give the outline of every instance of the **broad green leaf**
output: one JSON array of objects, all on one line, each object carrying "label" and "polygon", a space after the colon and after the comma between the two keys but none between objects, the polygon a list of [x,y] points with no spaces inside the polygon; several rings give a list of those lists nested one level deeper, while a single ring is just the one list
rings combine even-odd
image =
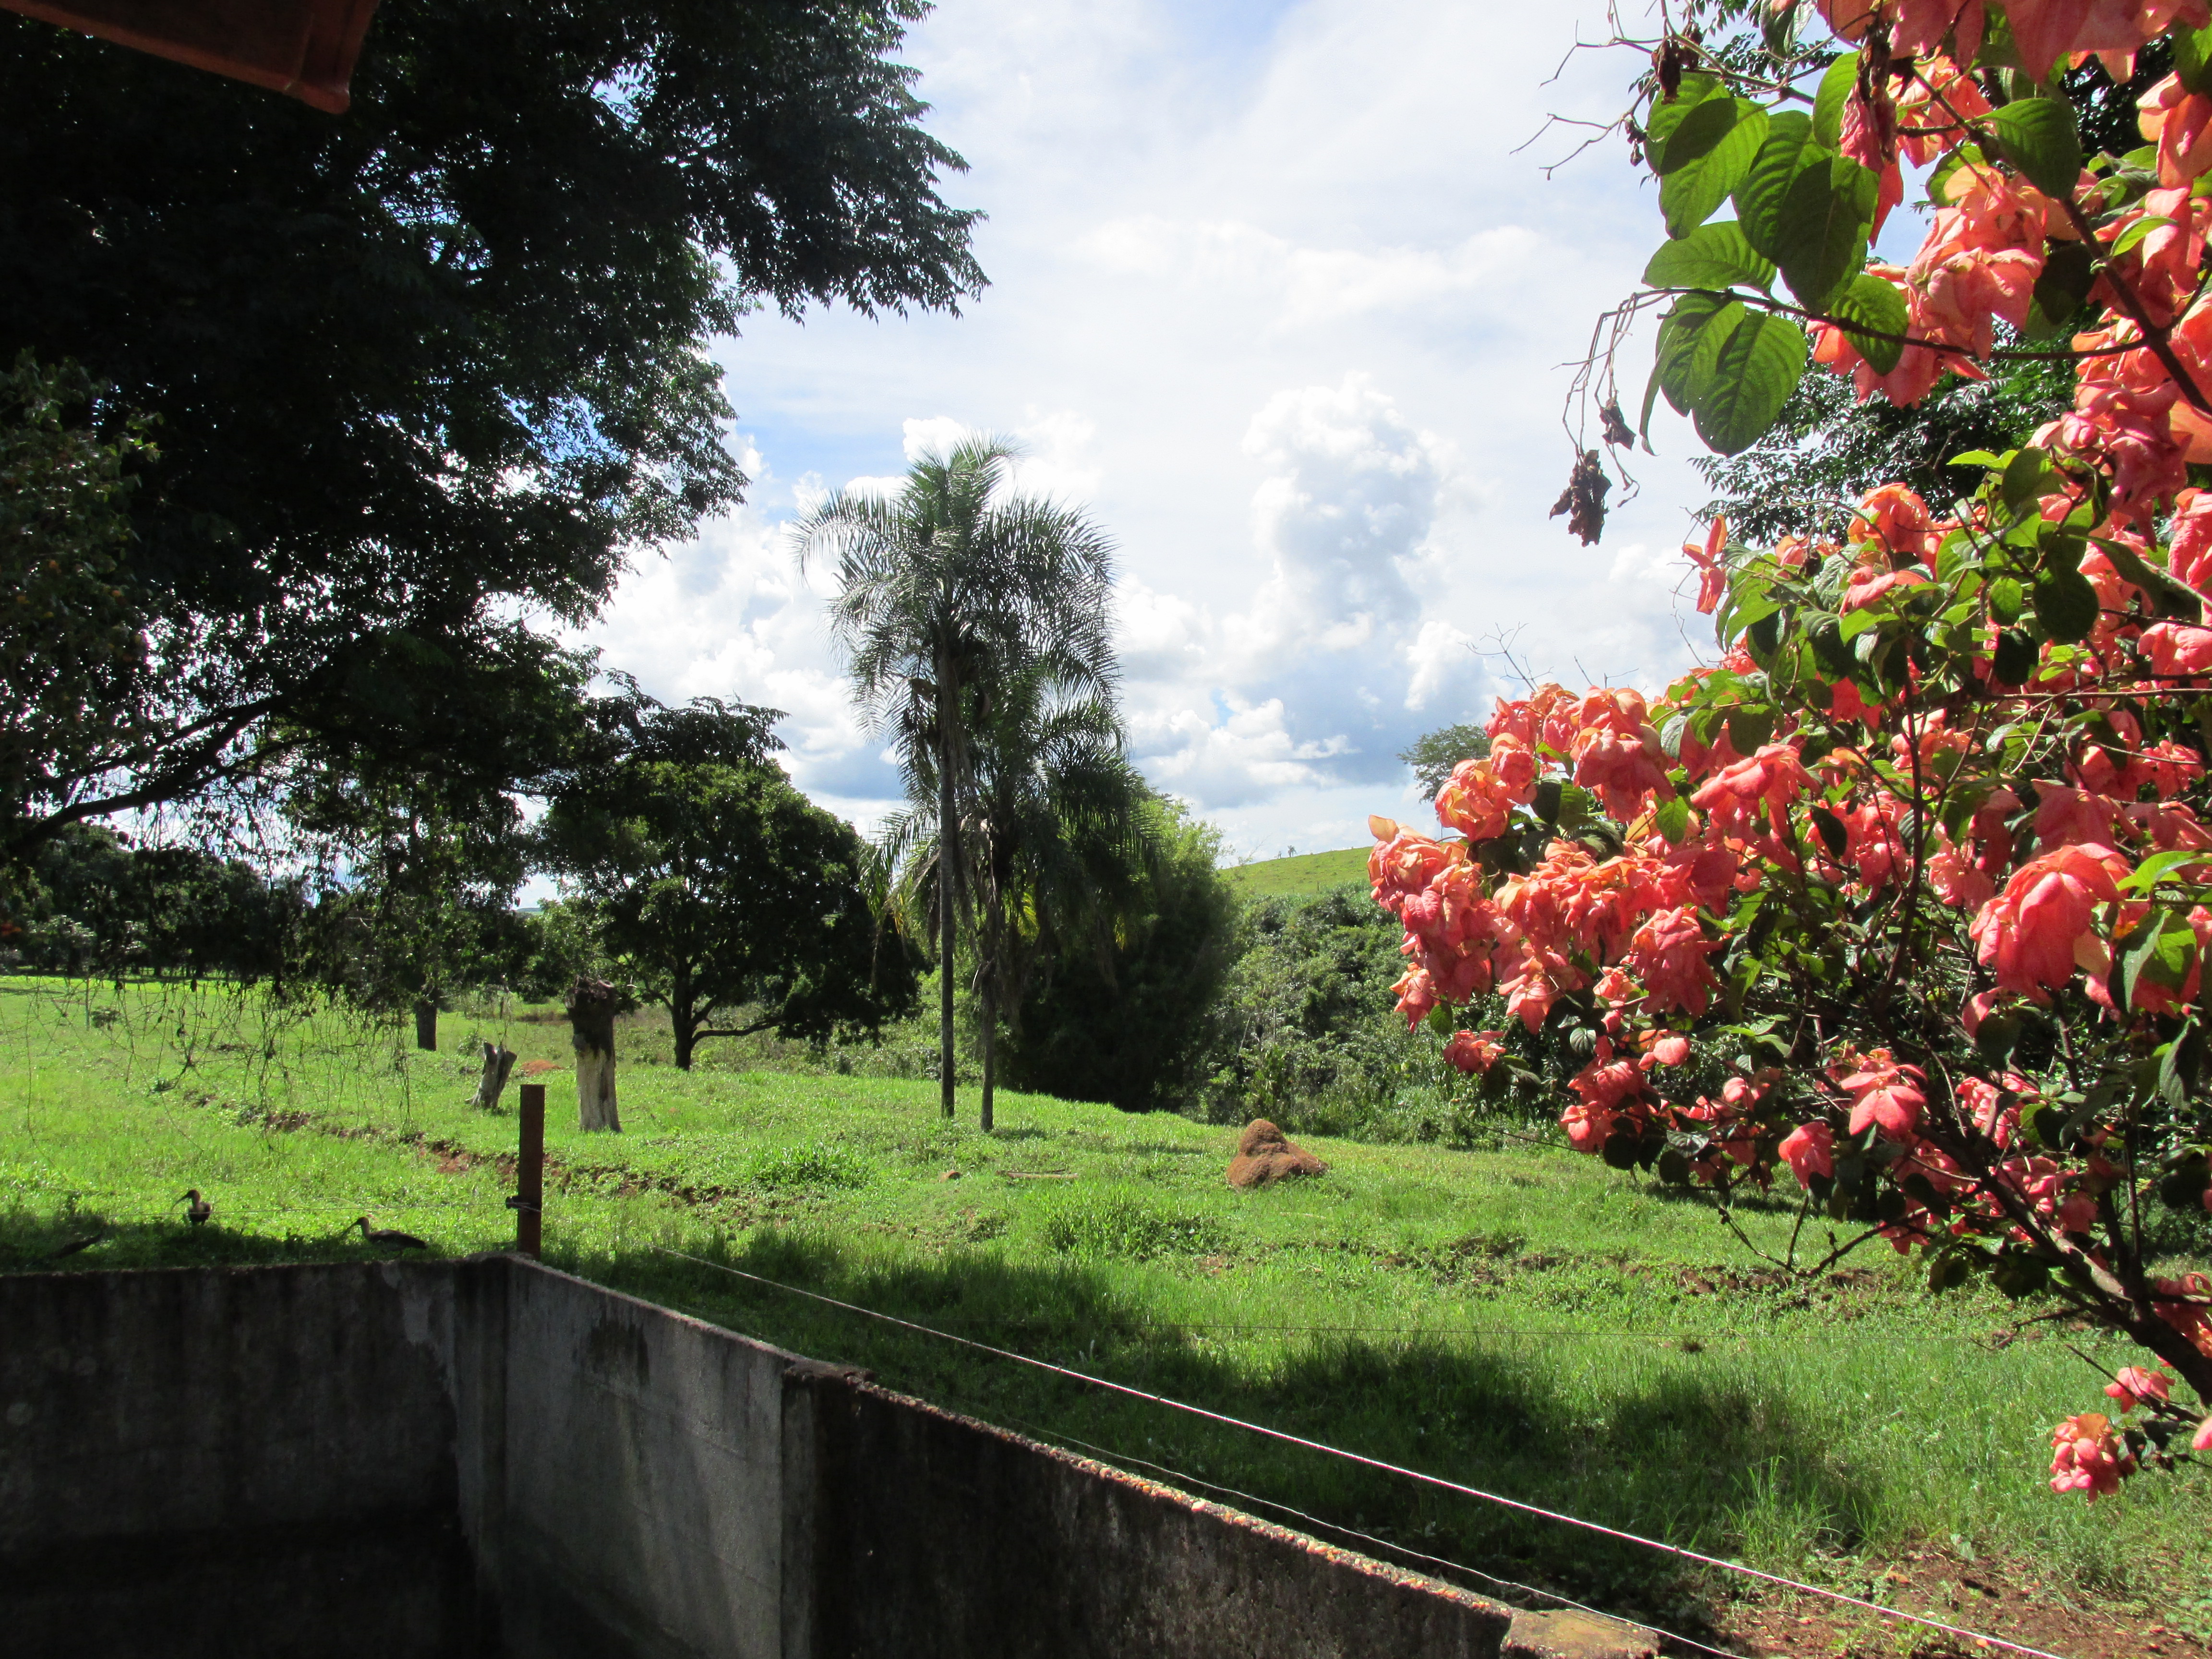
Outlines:
[{"label": "broad green leaf", "polygon": [[1690,404],[1685,392],[1690,356],[1706,324],[1725,308],[1741,304],[1709,295],[1693,293],[1678,300],[1662,323],[1656,343],[1654,371],[1645,393],[1639,421],[1639,434],[1648,438],[1649,423],[1655,400],[1662,391],[1677,413],[1686,413]]},{"label": "broad green leaf", "polygon": [[1710,447],[1724,455],[1737,454],[1770,430],[1803,373],[1809,349],[1806,334],[1796,324],[1777,315],[1754,313],[1746,315],[1716,355],[1709,379],[1692,387],[1693,420],[1698,434]]},{"label": "broad green leaf", "polygon": [[1730,301],[1713,313],[1699,329],[1692,346],[1678,360],[1680,401],[1675,400],[1675,385],[1667,387],[1668,398],[1680,413],[1694,416],[1706,392],[1712,386],[1723,349],[1749,315],[1741,301]]},{"label": "broad green leaf", "polygon": [[1841,55],[1828,67],[1818,87],[1811,123],[1813,133],[1818,143],[1832,149],[1839,145],[1841,121],[1844,106],[1856,85],[1861,55],[1853,51]]},{"label": "broad green leaf", "polygon": [[1662,245],[1649,261],[1642,279],[1649,287],[1724,289],[1739,284],[1764,291],[1771,288],[1776,268],[1752,248],[1736,222],[1730,220],[1698,226],[1684,237]]},{"label": "broad green leaf", "polygon": [[2012,685],[2024,684],[2034,671],[2039,653],[2034,639],[2025,631],[2014,626],[2001,629],[1994,648],[1991,672],[1999,682]]},{"label": "broad green leaf", "polygon": [[1706,71],[1690,71],[1682,76],[1674,98],[1653,104],[1648,123],[1645,150],[1656,173],[1664,174],[1668,148],[1682,125],[1708,100],[1727,99],[1728,94],[1721,77]]},{"label": "broad green leaf", "polygon": [[2181,28],[2172,33],[2173,68],[2184,87],[2193,93],[2212,91],[2212,28],[2195,29]]},{"label": "broad green leaf", "polygon": [[2081,172],[2082,156],[2074,113],[2070,104],[2062,98],[2033,97],[2001,106],[1990,118],[2002,157],[2047,195],[2069,199]]},{"label": "broad green leaf", "polygon": [[2018,511],[2040,494],[2043,482],[2050,469],[2047,454],[2039,447],[2025,447],[2014,452],[2006,465],[2000,483],[2000,497],[2008,507]]},{"label": "broad green leaf", "polygon": [[1807,150],[1807,163],[1790,183],[1776,219],[1777,250],[1772,255],[1791,291],[1808,310],[1826,313],[1838,290],[1862,272],[1880,185],[1875,174],[1857,163],[1819,149]]},{"label": "broad green leaf", "polygon": [[1745,235],[1759,252],[1771,260],[1779,246],[1778,222],[1781,203],[1813,144],[1810,118],[1796,110],[1771,112],[1766,134],[1750,168],[1734,191],[1734,198]]},{"label": "broad green leaf", "polygon": [[[1724,202],[1747,172],[1765,138],[1768,118],[1763,108],[1744,99],[1709,99],[1678,127],[1668,151],[1659,201],[1670,237],[1688,235]],[[1717,137],[1698,154],[1686,154],[1692,139],[1703,144],[1706,128],[1719,127]]]},{"label": "broad green leaf", "polygon": [[1680,844],[1688,831],[1689,809],[1686,800],[1677,795],[1660,805],[1655,813],[1655,824],[1660,833],[1672,844]]},{"label": "broad green leaf", "polygon": [[2176,222],[2168,217],[2155,214],[2146,214],[2130,223],[2112,243],[2109,250],[2110,257],[2116,258],[2132,250],[2154,229],[2171,225]]},{"label": "broad green leaf", "polygon": [[1972,466],[1995,467],[2002,464],[2003,458],[1984,450],[1974,450],[1962,453],[1949,459],[1946,465],[1957,467]]},{"label": "broad green leaf", "polygon": [[[1844,286],[1828,307],[1828,315],[1844,326],[1846,337],[1878,373],[1886,374],[1894,369],[1903,349],[1901,339],[1884,336],[1904,336],[1909,332],[1909,315],[1904,297],[1889,281],[1863,271]],[[1849,325],[1855,323],[1878,332],[1867,334]]]},{"label": "broad green leaf", "polygon": [[2066,644],[2078,643],[2087,637],[2097,620],[2100,606],[2094,586],[2078,571],[2058,571],[2047,574],[2036,581],[2032,593],[2036,617],[2049,637]]},{"label": "broad green leaf", "polygon": [[2079,313],[2095,277],[2094,256],[2078,240],[2057,241],[2050,245],[2043,270],[2033,289],[2032,302],[2022,331],[2031,340],[2047,339],[2069,329]]},{"label": "broad green leaf", "polygon": [[2009,624],[2017,621],[2025,602],[2025,593],[2019,581],[2011,576],[2000,576],[1991,580],[1988,592],[1988,603],[1993,618],[2002,624]]}]

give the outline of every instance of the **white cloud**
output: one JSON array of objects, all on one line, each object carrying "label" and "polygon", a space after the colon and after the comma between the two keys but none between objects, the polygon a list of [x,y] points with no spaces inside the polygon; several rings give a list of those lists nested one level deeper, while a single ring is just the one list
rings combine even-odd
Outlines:
[{"label": "white cloud", "polygon": [[1617,140],[1546,181],[1539,166],[1565,144],[1513,155],[1548,112],[1603,118],[1618,110],[1632,65],[1583,54],[1547,86],[1578,25],[1601,23],[1603,8],[1458,6],[1443,0],[1264,0],[1233,7],[1174,7],[1161,0],[970,0],[933,12],[901,54],[921,70],[933,128],[975,165],[945,182],[947,199],[988,210],[975,246],[994,284],[960,317],[758,319],[720,352],[757,464],[751,506],[628,581],[594,640],[662,696],[707,691],[783,707],[796,778],[866,817],[896,785],[852,719],[813,589],[797,580],[777,529],[837,483],[891,489],[920,448],[988,429],[1025,442],[1018,483],[1086,507],[1121,548],[1117,615],[1133,732],[1153,779],[1218,812],[1240,847],[1352,845],[1369,810],[1405,811],[1405,775],[1390,757],[1421,729],[1482,714],[1512,670],[1488,651],[1504,636],[1533,672],[1656,684],[1689,657],[1675,549],[1705,487],[1680,460],[1693,440],[1662,410],[1639,498],[1621,505],[1601,548],[1583,550],[1546,515],[1571,458],[1557,413],[1595,314],[1626,294],[1663,232]]}]

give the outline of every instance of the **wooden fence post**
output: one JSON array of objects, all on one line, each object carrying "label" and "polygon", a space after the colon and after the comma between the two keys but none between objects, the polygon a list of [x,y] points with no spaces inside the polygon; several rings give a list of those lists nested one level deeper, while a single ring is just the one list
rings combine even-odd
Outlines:
[{"label": "wooden fence post", "polygon": [[517,1170],[518,1192],[507,1201],[517,1212],[517,1250],[534,1259],[541,1255],[545,1086],[541,1083],[525,1082],[520,1089],[520,1142]]}]

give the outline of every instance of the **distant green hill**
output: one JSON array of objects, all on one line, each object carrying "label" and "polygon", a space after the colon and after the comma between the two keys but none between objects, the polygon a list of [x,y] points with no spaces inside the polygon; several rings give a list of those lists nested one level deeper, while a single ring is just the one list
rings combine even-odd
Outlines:
[{"label": "distant green hill", "polygon": [[1364,880],[1369,848],[1358,847],[1254,862],[1229,868],[1225,872],[1246,897],[1318,893],[1345,884]]}]

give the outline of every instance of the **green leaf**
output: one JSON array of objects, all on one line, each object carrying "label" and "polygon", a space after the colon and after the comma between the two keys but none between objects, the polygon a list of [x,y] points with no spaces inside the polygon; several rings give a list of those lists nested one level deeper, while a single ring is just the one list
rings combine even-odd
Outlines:
[{"label": "green leaf", "polygon": [[1672,844],[1680,844],[1688,831],[1689,809],[1686,800],[1678,795],[1662,803],[1657,807],[1655,816],[1655,823],[1660,833]]},{"label": "green leaf", "polygon": [[1784,112],[1771,117],[1766,139],[1734,195],[1741,223],[1753,248],[1778,264],[1792,291],[1808,308],[1825,313],[1839,289],[1861,272],[1879,187],[1875,173],[1814,141],[1810,124],[1799,112]]},{"label": "green leaf", "polygon": [[1997,140],[2001,155],[2045,193],[2064,200],[2071,197],[2081,170],[2082,156],[2073,108],[2063,98],[2032,97],[2001,106],[1989,118]]},{"label": "green leaf", "polygon": [[2033,673],[2039,658],[2039,647],[2033,638],[2024,630],[2012,626],[2000,631],[1993,654],[1992,672],[1998,681],[2008,685],[2023,685]]},{"label": "green leaf", "polygon": [[2146,214],[2130,223],[2110,246],[2109,256],[2117,258],[2132,250],[2154,229],[2173,224],[2175,221],[2163,216],[2154,214]]},{"label": "green leaf", "polygon": [[1687,390],[1691,357],[1706,325],[1725,309],[1733,308],[1741,315],[1741,304],[1711,295],[1692,293],[1678,301],[1662,322],[1656,345],[1654,371],[1644,397],[1639,423],[1639,434],[1648,437],[1649,421],[1656,396],[1663,391],[1670,405],[1679,413],[1687,414],[1690,404]]},{"label": "green leaf", "polygon": [[1775,724],[1775,712],[1771,708],[1738,708],[1729,711],[1726,725],[1729,743],[1738,754],[1749,757],[1771,739]]},{"label": "green leaf", "polygon": [[1808,350],[1808,337],[1793,323],[1773,314],[1750,313],[1733,330],[1714,359],[1709,383],[1692,388],[1694,424],[1702,440],[1723,456],[1739,453],[1770,430],[1803,374]]},{"label": "green leaf", "polygon": [[1818,836],[1832,859],[1841,860],[1848,848],[1848,835],[1846,827],[1833,811],[1824,806],[1815,804],[1808,809]]},{"label": "green leaf", "polygon": [[2001,624],[2008,625],[2017,622],[2024,605],[2026,596],[2021,583],[2014,577],[1999,575],[1990,582],[1988,590],[1988,602],[1991,617]]},{"label": "green leaf", "polygon": [[[1680,129],[1709,100],[1728,100],[1727,91],[1721,77],[1708,71],[1694,70],[1683,74],[1674,99],[1654,104],[1647,126],[1646,153],[1656,173],[1664,175],[1668,149]],[[1682,159],[1688,160],[1692,149],[1686,149]]]},{"label": "green leaf", "polygon": [[[1765,109],[1745,100],[1712,99],[1698,106],[1677,129],[1668,149],[1659,200],[1669,237],[1686,237],[1709,217],[1728,198],[1747,172],[1765,137],[1768,121]],[[1706,144],[1706,130],[1718,128],[1717,136]],[[1692,154],[1692,143],[1705,147]]]},{"label": "green leaf", "polygon": [[[1680,362],[1680,401],[1676,404],[1679,411],[1693,416],[1705,393],[1711,388],[1722,350],[1749,315],[1742,302],[1730,301],[1716,312],[1699,331],[1694,344]],[[1674,403],[1674,390],[1669,386],[1669,401]]]},{"label": "green leaf", "polygon": [[1776,268],[1753,249],[1736,221],[1728,220],[1698,226],[1684,237],[1664,244],[1652,255],[1642,278],[1649,287],[1720,289],[1740,284],[1763,291],[1771,288]]},{"label": "green leaf", "polygon": [[1962,453],[1949,459],[1946,465],[1954,467],[1978,466],[1993,468],[2000,465],[2003,458],[1984,450],[1974,450]]},{"label": "green leaf", "polygon": [[2047,574],[2036,581],[2032,593],[2036,618],[2048,637],[2063,643],[2078,643],[2088,636],[2100,614],[2100,601],[2089,580],[2076,571]]},{"label": "green leaf", "polygon": [[1841,120],[1845,105],[1856,83],[1861,54],[1853,51],[1841,55],[1826,69],[1817,90],[1810,125],[1816,142],[1832,149],[1839,146]]},{"label": "green leaf", "polygon": [[[1898,337],[1909,333],[1909,316],[1905,299],[1893,284],[1879,276],[1862,271],[1841,289],[1828,307],[1828,315],[1844,326],[1846,336],[1878,374],[1887,374],[1895,368],[1904,346]],[[1866,333],[1850,326],[1853,322],[1879,332]]]},{"label": "green leaf", "polygon": [[2050,470],[2048,458],[2045,451],[2027,446],[2014,452],[2005,467],[2000,483],[2000,496],[2006,505],[2017,512],[2042,492],[2044,479]]},{"label": "green leaf", "polygon": [[2183,28],[2172,33],[2173,68],[2184,88],[2196,93],[2212,91],[2212,28],[2196,30]]}]

